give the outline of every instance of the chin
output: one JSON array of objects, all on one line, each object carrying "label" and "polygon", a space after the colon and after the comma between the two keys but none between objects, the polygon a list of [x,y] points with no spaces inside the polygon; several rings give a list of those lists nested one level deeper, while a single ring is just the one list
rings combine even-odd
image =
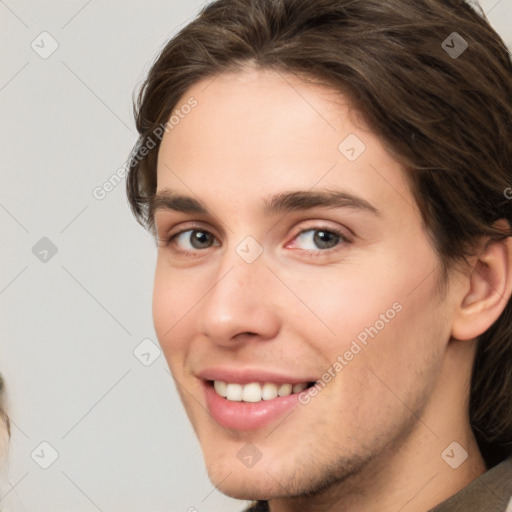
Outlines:
[{"label": "chin", "polygon": [[232,458],[224,457],[210,460],[206,459],[206,467],[209,479],[216,488],[222,493],[232,498],[240,500],[266,500],[277,497],[278,492],[282,495],[283,491],[283,487],[278,484],[279,480],[286,477],[281,476],[277,468],[270,469],[261,461],[251,468],[246,468],[237,460],[238,464],[233,464]]},{"label": "chin", "polygon": [[266,459],[263,458],[251,468],[247,468],[237,460],[235,465],[232,457],[226,454],[213,453],[205,457],[205,461],[208,475],[213,485],[222,493],[232,498],[240,500],[269,500],[281,498],[288,498],[321,494],[330,488],[350,479],[364,469],[371,462],[372,457],[351,456],[347,457],[339,456],[332,459],[315,456],[311,453],[297,456],[292,460],[276,455]]},{"label": "chin", "polygon": [[240,500],[267,500],[295,496],[303,493],[303,488],[309,488],[305,480],[307,475],[303,473],[300,477],[294,472],[290,473],[285,466],[265,463],[261,461],[251,468],[246,468],[241,464],[235,465],[226,457],[221,460],[206,461],[207,472],[211,482],[220,492],[232,498]]}]

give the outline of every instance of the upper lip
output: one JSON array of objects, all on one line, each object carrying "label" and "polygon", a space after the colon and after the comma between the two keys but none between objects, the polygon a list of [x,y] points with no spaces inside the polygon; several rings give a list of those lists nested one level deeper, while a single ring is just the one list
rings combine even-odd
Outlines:
[{"label": "upper lip", "polygon": [[248,384],[253,382],[268,383],[288,383],[293,384],[314,382],[318,379],[310,376],[300,377],[288,375],[284,373],[269,371],[270,370],[251,368],[238,368],[216,367],[214,368],[208,368],[201,371],[196,374],[199,378],[210,381],[220,381],[230,383]]}]

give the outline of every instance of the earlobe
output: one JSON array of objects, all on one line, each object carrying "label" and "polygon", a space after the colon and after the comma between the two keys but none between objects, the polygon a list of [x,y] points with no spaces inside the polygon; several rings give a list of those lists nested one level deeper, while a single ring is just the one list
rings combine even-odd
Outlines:
[{"label": "earlobe", "polygon": [[469,287],[457,306],[452,325],[452,338],[463,341],[477,338],[496,322],[510,300],[512,293],[512,237],[497,241],[489,240],[480,253],[471,272],[467,276]]}]

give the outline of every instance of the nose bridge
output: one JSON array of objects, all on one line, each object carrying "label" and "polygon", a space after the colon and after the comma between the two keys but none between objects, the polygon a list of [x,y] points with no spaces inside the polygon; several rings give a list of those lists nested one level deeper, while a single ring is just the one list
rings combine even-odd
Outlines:
[{"label": "nose bridge", "polygon": [[237,240],[236,235],[228,242],[226,253],[222,256],[222,261],[219,265],[218,272],[218,279],[223,281],[227,280],[224,284],[218,283],[219,287],[218,291],[220,295],[224,295],[224,288],[227,288],[228,295],[235,298],[239,295],[243,296],[247,300],[251,298],[247,294],[248,289],[257,292],[255,287],[264,280],[268,278],[268,271],[262,245],[253,236],[247,236],[237,243],[233,241]]},{"label": "nose bridge", "polygon": [[267,268],[263,250],[259,243],[250,236],[234,247],[229,247],[218,266],[215,277],[212,281],[212,287],[204,300],[201,317],[202,331],[205,335],[218,343],[228,343],[238,334],[248,332],[258,334],[263,337],[272,337],[278,327],[277,313],[272,303],[274,297],[269,293],[270,289],[269,281],[272,275]]}]

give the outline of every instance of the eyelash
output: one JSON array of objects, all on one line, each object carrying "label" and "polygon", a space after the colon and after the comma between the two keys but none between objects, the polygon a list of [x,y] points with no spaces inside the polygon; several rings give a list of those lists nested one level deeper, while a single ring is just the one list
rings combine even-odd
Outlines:
[{"label": "eyelash", "polygon": [[[293,240],[295,240],[305,233],[312,231],[320,232],[321,231],[336,235],[340,239],[334,247],[326,249],[309,250],[305,249],[297,249],[308,258],[313,258],[335,253],[343,249],[345,245],[349,245],[353,242],[343,232],[335,228],[331,228],[326,226],[316,226],[303,229],[294,236]],[[162,247],[167,247],[173,244],[175,239],[184,233],[198,231],[196,232],[206,233],[213,236],[209,231],[199,226],[189,226],[188,228],[175,233],[163,240],[164,244]],[[192,251],[188,250],[176,250],[175,252],[186,257],[197,257],[198,253],[210,248],[203,249],[197,249]]]}]

